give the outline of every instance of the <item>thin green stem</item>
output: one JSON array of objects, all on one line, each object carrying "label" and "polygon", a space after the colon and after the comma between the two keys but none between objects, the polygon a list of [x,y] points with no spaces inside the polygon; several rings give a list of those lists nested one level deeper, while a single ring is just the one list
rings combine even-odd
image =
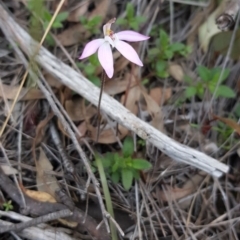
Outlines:
[{"label": "thin green stem", "polygon": [[[112,203],[110,194],[109,190],[105,173],[102,163],[102,162],[98,155],[96,153],[96,161],[98,169],[98,170],[100,177],[103,189],[103,191],[106,203],[107,210],[114,220],[114,215]],[[118,240],[117,235],[116,227],[112,221],[110,221],[110,225],[112,240]]]}]

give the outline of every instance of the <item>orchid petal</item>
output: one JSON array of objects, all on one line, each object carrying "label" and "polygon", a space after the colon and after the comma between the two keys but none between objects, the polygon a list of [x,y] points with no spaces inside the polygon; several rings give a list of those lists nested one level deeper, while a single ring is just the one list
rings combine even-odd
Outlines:
[{"label": "orchid petal", "polygon": [[106,37],[104,38],[107,43],[108,41],[110,45],[114,48],[115,46],[114,41],[112,40],[113,39],[108,36],[104,36]]},{"label": "orchid petal", "polygon": [[104,42],[99,48],[98,53],[98,58],[102,66],[106,73],[109,78],[112,78],[114,70],[113,65],[113,57],[111,48],[109,43],[108,42]]},{"label": "orchid petal", "polygon": [[103,26],[103,30],[104,36],[108,36],[109,35],[111,30],[111,26],[116,20],[116,18],[114,18],[110,20]]},{"label": "orchid petal", "polygon": [[119,41],[115,41],[115,48],[126,58],[130,61],[140,66],[143,66],[143,64],[140,59],[138,55],[132,46],[127,43],[123,41],[117,40]]},{"label": "orchid petal", "polygon": [[125,30],[127,31],[123,31],[116,33],[115,34],[119,40],[129,41],[130,42],[134,42],[143,41],[149,39],[150,37],[143,35],[137,32],[133,31]]},{"label": "orchid petal", "polygon": [[95,39],[97,40],[93,40],[88,43],[87,44],[84,49],[82,55],[78,58],[81,59],[88,57],[96,52],[97,50],[105,41],[104,39]]}]

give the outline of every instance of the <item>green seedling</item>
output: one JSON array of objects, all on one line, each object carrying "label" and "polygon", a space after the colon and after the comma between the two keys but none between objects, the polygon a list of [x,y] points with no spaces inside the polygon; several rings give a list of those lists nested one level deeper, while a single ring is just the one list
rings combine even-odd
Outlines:
[{"label": "green seedling", "polygon": [[189,77],[187,75],[185,78],[185,82],[189,85],[185,90],[185,96],[188,100],[189,99],[196,96],[200,98],[202,100],[206,91],[206,89],[209,93],[214,94],[216,90],[216,97],[220,97],[231,98],[235,97],[235,93],[231,88],[226,85],[222,84],[227,78],[229,74],[230,73],[228,69],[225,69],[222,75],[221,79],[220,80],[221,72],[221,68],[217,68],[209,69],[203,66],[199,66],[198,68],[197,66],[197,73],[199,77],[199,81],[195,81]]},{"label": "green seedling", "polygon": [[80,19],[79,19],[82,24],[86,30],[87,30],[92,34],[97,34],[101,32],[102,31],[100,31],[98,26],[102,19],[102,17],[100,16],[96,16],[90,19],[85,18],[87,17],[81,16]]},{"label": "green seedling", "polygon": [[136,16],[134,7],[132,3],[127,3],[126,10],[126,17],[124,18],[118,18],[116,22],[118,25],[123,27],[124,28],[129,28],[129,27],[136,31],[138,31],[141,24],[145,22],[146,20],[146,18],[142,16]]},{"label": "green seedling", "polygon": [[88,63],[78,62],[76,64],[88,79],[94,84],[99,87],[100,87],[101,83],[100,78],[96,76],[96,73],[97,69],[100,65],[98,58],[96,54],[93,55],[89,57],[89,61]]},{"label": "green seedling", "polygon": [[137,142],[138,145],[142,147],[145,147],[146,145],[146,141],[142,139],[139,139]]},{"label": "green seedling", "polygon": [[112,180],[116,184],[120,182],[120,179],[125,190],[129,190],[131,187],[134,179],[138,180],[140,176],[140,170],[146,170],[151,168],[152,166],[147,160],[143,159],[133,158],[132,156],[134,152],[134,146],[132,138],[128,137],[124,140],[123,146],[122,153],[121,155],[116,153],[108,153],[103,157],[100,158],[106,173]]},{"label": "green seedling", "polygon": [[[168,69],[168,61],[172,59],[176,56],[178,55],[186,57],[191,51],[190,47],[178,42],[174,43],[170,43],[170,40],[168,35],[165,31],[161,29],[159,32],[158,36],[157,36],[153,38],[157,38],[156,42],[155,43],[156,47],[150,49],[148,54],[149,54],[150,63],[153,70],[156,74],[157,76],[162,78],[166,78],[169,76]],[[156,30],[155,30],[151,33],[152,37],[156,35]]]},{"label": "green seedling", "polygon": [[[32,14],[30,18],[30,32],[32,32],[32,36],[37,40],[41,40],[40,39],[44,30],[46,30],[46,29],[52,18],[52,14],[49,11],[45,6],[43,0],[30,0],[28,3],[28,8]],[[63,27],[63,23],[68,17],[69,13],[67,12],[60,12],[56,17],[51,27],[53,29],[59,29]],[[54,40],[49,33],[46,38],[46,41],[48,45],[52,46],[56,45]]]},{"label": "green seedling", "polygon": [[13,208],[12,201],[10,200],[4,203],[3,204],[4,211],[7,211],[5,212],[12,210]]}]

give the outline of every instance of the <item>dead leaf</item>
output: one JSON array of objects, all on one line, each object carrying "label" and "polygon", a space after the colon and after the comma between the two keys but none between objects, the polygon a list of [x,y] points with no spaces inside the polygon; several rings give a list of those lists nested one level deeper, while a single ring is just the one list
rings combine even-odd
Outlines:
[{"label": "dead leaf", "polygon": [[39,122],[39,123],[36,128],[36,132],[35,137],[33,143],[33,149],[35,152],[35,148],[41,141],[42,143],[42,140],[45,135],[46,126],[48,125],[49,121],[53,118],[54,114],[52,113],[50,113],[46,118]]},{"label": "dead leaf", "polygon": [[[117,136],[120,140],[127,136],[129,130],[124,127],[120,125],[118,127],[118,135],[116,136],[117,131],[116,131],[114,127],[113,131],[111,128],[105,129],[102,131],[101,131],[98,139],[98,143],[105,144],[111,144],[117,142]],[[88,131],[89,129],[91,133],[91,137],[92,141],[96,141],[97,133],[97,128],[95,128],[90,125],[88,127]]]},{"label": "dead leaf", "polygon": [[64,225],[68,227],[73,228],[77,227],[78,223],[79,222],[71,222],[65,219],[58,219],[58,221],[62,223]]},{"label": "dead leaf", "polygon": [[70,22],[79,22],[81,16],[83,16],[87,13],[90,2],[89,0],[84,0],[86,1],[81,1],[78,5],[78,7],[76,8],[71,12],[70,13],[67,20]]},{"label": "dead leaf", "polygon": [[[122,95],[121,100],[121,102],[123,105],[125,101],[125,107],[129,110],[134,114],[136,115],[138,112],[138,108],[137,103],[140,99],[141,95],[141,90],[139,86],[140,85],[135,85],[134,87],[130,88],[127,95],[127,99],[125,99],[126,95]],[[133,76],[132,77],[131,85],[132,84],[136,84],[136,82]]]},{"label": "dead leaf", "polygon": [[[46,192],[30,190],[25,188],[24,186],[20,185],[21,188],[24,193],[29,197],[36,200],[36,201],[43,202],[55,203],[57,202],[56,200],[53,196]],[[77,226],[79,224],[76,222],[72,222],[65,219],[59,219],[57,220],[66,226],[73,228]]]},{"label": "dead leaf", "polygon": [[150,90],[150,94],[149,94],[154,101],[159,105],[157,106],[160,106],[165,103],[165,102],[171,98],[172,94],[172,89],[170,88],[164,88],[156,87],[158,88],[154,88]]},{"label": "dead leaf", "polygon": [[219,15],[223,12],[226,5],[227,1],[222,1],[216,9],[212,14],[208,15],[206,20],[200,27],[198,33],[200,45],[204,52],[206,53],[208,50],[209,45],[212,38],[212,37],[218,33],[222,32],[221,31],[218,27],[216,23],[216,20]]},{"label": "dead leaf", "polygon": [[91,36],[91,33],[85,29],[83,25],[81,23],[77,23],[79,24],[76,24],[63,31],[63,32],[57,35],[57,38],[63,46],[70,46],[78,43],[82,41],[83,41]]},{"label": "dead leaf", "polygon": [[235,130],[240,136],[240,124],[239,124],[235,121],[229,118],[226,118],[215,115],[213,115],[214,118],[219,120],[226,124],[228,126]]},{"label": "dead leaf", "polygon": [[181,66],[181,65],[174,63],[170,63],[168,69],[169,74],[176,80],[180,82],[182,82],[184,78],[184,74],[183,69]]},{"label": "dead leaf", "polygon": [[74,100],[69,100],[65,101],[65,108],[68,114],[72,121],[81,121],[86,119],[90,119],[95,113],[96,115],[96,109],[91,105],[90,105],[87,107],[85,107],[84,102],[85,101],[79,98],[75,98]]},{"label": "dead leaf", "polygon": [[44,76],[46,80],[49,84],[50,86],[55,88],[58,89],[62,86],[63,86],[61,82],[52,75],[48,73],[45,73]]},{"label": "dead leaf", "polygon": [[136,85],[133,81],[129,87],[129,80],[126,76],[124,79],[125,80],[120,80],[116,81],[112,80],[107,81],[104,87],[104,92],[105,92],[110,95],[114,95],[124,92],[128,87],[130,88]]},{"label": "dead leaf", "polygon": [[[65,0],[60,10],[60,12],[65,11],[67,11],[67,7],[69,3],[69,0]],[[59,4],[59,1],[53,1],[53,9],[55,12]]]},{"label": "dead leaf", "polygon": [[17,169],[14,168],[10,166],[5,164],[6,165],[0,165],[0,167],[4,173],[4,174],[9,175],[11,175],[18,174],[18,173]]},{"label": "dead leaf", "polygon": [[[44,99],[45,97],[43,93],[38,89],[32,88],[28,89],[26,88],[22,88],[22,89],[19,96],[18,101],[33,100],[40,99]],[[10,100],[14,100],[17,94],[19,87],[20,86],[13,86],[7,85],[0,83],[0,97],[5,97]]]},{"label": "dead leaf", "polygon": [[187,39],[187,45],[189,46],[193,46],[196,42],[196,38],[198,33],[199,27],[206,19],[206,15],[207,17],[215,8],[216,10],[216,1],[210,1],[210,3],[207,8],[204,8],[204,10],[200,9],[199,11],[195,13],[193,17],[190,21],[189,23],[191,27],[191,28],[189,31],[189,35]]},{"label": "dead leaf", "polygon": [[81,136],[85,136],[85,135],[87,131],[87,125],[86,121],[84,121],[80,124],[79,124],[77,128],[79,132],[81,135]]},{"label": "dead leaf", "polygon": [[165,189],[167,190],[162,190],[158,189],[156,194],[154,194],[156,198],[162,201],[168,202],[169,201],[175,201],[185,197],[191,194],[197,190],[199,186],[203,179],[204,179],[205,175],[196,174],[195,176],[194,176],[186,182],[182,188],[176,187],[166,186]]},{"label": "dead leaf", "polygon": [[36,179],[37,185],[38,190],[44,192],[48,193],[52,196],[55,196],[55,192],[60,189],[59,188],[59,187],[56,177],[52,175],[47,173],[48,172],[53,170],[53,168],[50,162],[41,147],[40,149],[40,154],[39,158],[36,162],[36,167],[37,175]]},{"label": "dead leaf", "polygon": [[54,197],[48,193],[47,192],[37,191],[26,189],[24,190],[25,194],[31,198],[41,202],[47,202],[56,203],[56,201]]},{"label": "dead leaf", "polygon": [[99,22],[99,26],[103,22],[109,9],[110,5],[112,1],[110,0],[97,0],[96,2],[95,0],[96,7],[89,16],[90,19],[96,16],[101,16],[102,21]]},{"label": "dead leaf", "polygon": [[[23,191],[27,196],[40,202],[44,202],[55,203],[57,202],[55,198],[53,196],[46,192],[30,190],[25,188],[21,185],[20,186]],[[65,219],[59,219],[57,220],[66,226],[73,228],[77,226],[79,224],[76,222],[72,222]]]}]

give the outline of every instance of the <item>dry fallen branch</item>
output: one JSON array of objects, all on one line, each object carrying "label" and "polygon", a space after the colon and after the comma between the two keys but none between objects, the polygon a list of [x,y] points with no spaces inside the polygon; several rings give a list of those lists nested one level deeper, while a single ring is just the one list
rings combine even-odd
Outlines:
[{"label": "dry fallen branch", "polygon": [[234,27],[236,18],[239,11],[240,5],[240,0],[229,0],[224,2],[224,9],[222,14],[216,19],[216,23],[219,29],[223,31],[231,30]]},{"label": "dry fallen branch", "polygon": [[[222,176],[222,174],[228,172],[229,167],[210,157],[205,154],[181,144],[175,141],[146,123],[139,119],[119,103],[109,96],[103,93],[103,95],[101,106],[101,111],[103,111],[119,123],[134,132],[139,136],[147,141],[175,160],[191,165],[205,171],[213,176],[218,177]],[[58,59],[45,49],[42,46],[39,52],[35,59],[42,67],[65,85],[79,94],[96,106],[98,105],[99,89],[95,86],[82,75],[78,73]],[[16,42],[27,55],[32,56],[34,52],[37,48],[37,44],[23,28],[19,26],[2,6],[0,6],[1,15],[0,16],[0,26],[5,35]]]},{"label": "dry fallen branch", "polygon": [[[60,203],[40,202],[36,200],[25,195],[24,196],[26,204],[26,209],[22,200],[21,195],[17,187],[13,183],[8,176],[6,176],[0,169],[0,187],[12,200],[18,204],[21,210],[22,214],[27,215],[39,216],[47,215],[47,218],[53,216],[52,214],[48,215],[50,213],[59,212],[57,211],[65,210],[69,213],[68,207]],[[92,236],[96,239],[101,240],[109,240],[110,237],[106,230],[104,225],[97,229],[98,224],[97,221],[88,215],[86,216],[84,212],[78,208],[74,208],[72,211],[72,215],[66,219],[70,221],[79,223],[75,230],[81,232],[79,231],[85,230]],[[11,229],[20,227],[25,227],[28,223],[32,226],[33,221],[26,223],[17,225],[6,226],[7,229]],[[39,224],[41,222],[45,222],[43,218],[39,217],[37,220],[36,224]],[[4,227],[0,226],[2,232],[4,231]],[[44,217],[46,221],[46,216]]]}]

